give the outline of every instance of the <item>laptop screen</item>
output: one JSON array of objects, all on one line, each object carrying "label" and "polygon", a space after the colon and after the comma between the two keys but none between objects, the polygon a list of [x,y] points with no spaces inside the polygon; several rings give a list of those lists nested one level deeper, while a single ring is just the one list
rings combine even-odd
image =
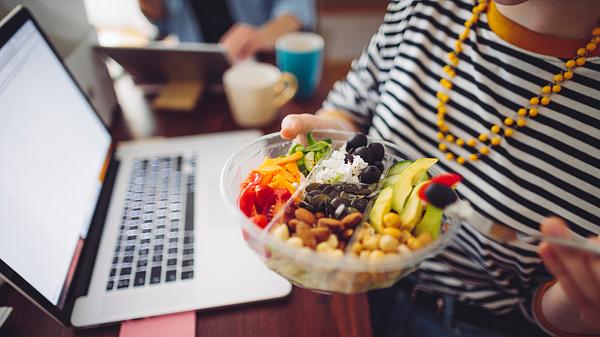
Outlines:
[{"label": "laptop screen", "polygon": [[10,267],[53,304],[61,308],[91,221],[101,188],[105,164],[112,138],[92,108],[34,24],[29,19],[0,49],[0,259]]}]

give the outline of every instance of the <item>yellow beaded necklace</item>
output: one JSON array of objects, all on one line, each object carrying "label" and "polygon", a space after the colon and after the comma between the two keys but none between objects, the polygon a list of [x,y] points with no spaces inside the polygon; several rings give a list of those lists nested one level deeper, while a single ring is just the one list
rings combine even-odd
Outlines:
[{"label": "yellow beaded necklace", "polygon": [[[490,153],[490,148],[501,144],[503,139],[514,135],[516,129],[524,127],[527,122],[527,118],[532,118],[538,115],[540,106],[546,106],[550,103],[552,95],[560,92],[563,84],[574,76],[574,70],[584,65],[588,56],[600,43],[600,27],[593,29],[591,40],[583,47],[576,50],[576,56],[565,62],[566,69],[555,75],[549,83],[541,88],[540,94],[531,98],[527,104],[516,111],[515,116],[505,118],[502,126],[494,124],[489,128],[490,133],[484,132],[476,138],[465,140],[450,133],[444,117],[448,111],[446,106],[450,99],[449,94],[453,86],[452,80],[456,75],[456,69],[460,60],[458,56],[463,50],[463,43],[468,37],[472,27],[479,19],[481,14],[486,11],[489,5],[489,0],[479,0],[478,4],[473,7],[471,18],[464,22],[465,29],[454,43],[455,49],[448,54],[449,63],[442,67],[446,76],[440,79],[442,90],[438,91],[436,95],[438,101],[437,106],[437,125],[439,130],[437,137],[439,141],[438,148],[445,153],[448,160],[454,160],[461,165],[468,161],[476,161],[479,157]],[[466,157],[458,156],[448,148],[448,144],[453,144],[459,148],[465,145],[477,151]],[[483,143],[479,148],[478,143]]]}]

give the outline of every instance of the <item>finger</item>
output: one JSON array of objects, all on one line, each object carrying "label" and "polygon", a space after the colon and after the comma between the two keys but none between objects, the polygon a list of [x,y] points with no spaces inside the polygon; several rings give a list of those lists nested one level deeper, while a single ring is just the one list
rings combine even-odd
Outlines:
[{"label": "finger", "polygon": [[[592,274],[599,288],[600,286],[600,256],[596,254],[589,254],[588,259],[588,265],[590,273]],[[589,239],[591,240],[597,244],[600,245],[600,236],[595,237],[597,238]]]},{"label": "finger", "polygon": [[260,48],[260,42],[253,38],[250,38],[244,45],[240,50],[237,56],[238,56],[238,60],[243,60],[249,57],[253,57]]},{"label": "finger", "polygon": [[584,295],[579,290],[577,286],[571,278],[559,259],[555,254],[549,244],[544,242],[539,245],[538,252],[549,272],[557,279],[558,283],[566,294],[572,300],[579,306],[587,305]]},{"label": "finger", "polygon": [[314,121],[315,116],[310,114],[295,114],[286,116],[282,121],[280,135],[285,139],[292,139],[299,135],[303,135],[313,127]]},{"label": "finger", "polygon": [[[564,271],[573,282],[584,297],[588,303],[600,303],[600,292],[599,285],[596,281],[595,276],[591,272],[589,262],[588,253],[580,250],[565,247],[553,244],[549,244],[549,249],[560,262]],[[541,229],[543,233],[551,236],[570,237],[572,234],[567,227],[564,221],[556,217],[552,217],[546,219],[542,224]]]}]

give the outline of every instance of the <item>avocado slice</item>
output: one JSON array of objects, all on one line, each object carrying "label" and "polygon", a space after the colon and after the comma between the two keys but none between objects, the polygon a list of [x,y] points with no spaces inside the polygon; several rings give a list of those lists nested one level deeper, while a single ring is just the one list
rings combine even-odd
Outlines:
[{"label": "avocado slice", "polygon": [[426,173],[428,168],[435,164],[438,160],[435,158],[420,158],[408,166],[405,170],[400,173],[400,176],[393,186],[393,198],[392,207],[398,214],[402,214],[406,200],[410,194],[414,186],[422,177],[423,173]]},{"label": "avocado slice", "polygon": [[378,233],[383,232],[383,216],[391,211],[392,202],[393,194],[393,188],[390,186],[384,188],[380,191],[378,196],[374,203],[369,215],[369,220],[371,224]]},{"label": "avocado slice", "polygon": [[395,163],[392,167],[391,167],[387,174],[388,177],[399,174],[407,168],[413,162],[409,160],[406,160]]},{"label": "avocado slice", "polygon": [[406,204],[403,210],[400,214],[400,220],[402,228],[406,229],[410,231],[414,228],[417,223],[421,220],[423,206],[422,200],[419,198],[418,193],[419,189],[428,181],[423,181],[425,182],[418,183],[412,190],[406,202]]},{"label": "avocado slice", "polygon": [[429,233],[434,240],[437,239],[440,233],[443,216],[443,210],[432,205],[428,204],[425,211],[424,215],[421,221],[416,225],[414,233],[416,237],[417,236],[423,233]]}]

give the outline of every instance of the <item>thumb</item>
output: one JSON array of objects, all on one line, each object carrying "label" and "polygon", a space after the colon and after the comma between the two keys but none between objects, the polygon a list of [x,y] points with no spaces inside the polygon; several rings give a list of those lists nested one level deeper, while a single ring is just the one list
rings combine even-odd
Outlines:
[{"label": "thumb", "polygon": [[308,131],[314,128],[318,128],[319,118],[311,114],[296,114],[292,115],[288,115],[282,120],[280,133],[282,138],[287,139],[292,139],[299,135],[302,135]]},{"label": "thumb", "polygon": [[553,216],[554,217],[549,217],[544,220],[541,225],[541,230],[544,234],[552,236],[556,236],[569,237],[571,234],[569,229],[566,224],[564,220]]}]

